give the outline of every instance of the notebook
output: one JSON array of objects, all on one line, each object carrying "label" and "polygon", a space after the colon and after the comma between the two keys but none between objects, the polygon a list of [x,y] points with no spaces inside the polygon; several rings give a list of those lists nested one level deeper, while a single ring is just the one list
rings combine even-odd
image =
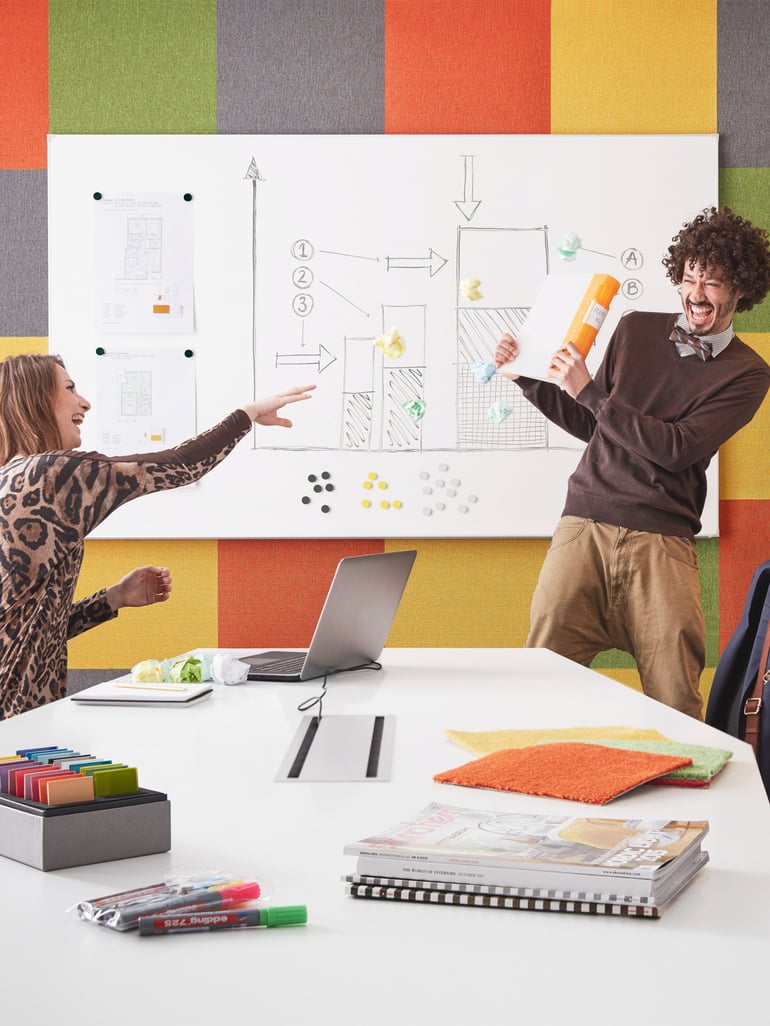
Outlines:
[{"label": "notebook", "polygon": [[414,549],[344,557],[337,566],[307,652],[285,651],[264,651],[240,658],[251,666],[247,679],[257,681],[302,681],[317,678],[329,673],[366,666],[378,660],[382,652],[416,556]]},{"label": "notebook", "polygon": [[80,705],[163,706],[184,707],[192,705],[211,695],[213,691],[211,682],[183,684],[165,683],[134,682],[130,673],[114,680],[100,683],[71,695],[71,701]]}]

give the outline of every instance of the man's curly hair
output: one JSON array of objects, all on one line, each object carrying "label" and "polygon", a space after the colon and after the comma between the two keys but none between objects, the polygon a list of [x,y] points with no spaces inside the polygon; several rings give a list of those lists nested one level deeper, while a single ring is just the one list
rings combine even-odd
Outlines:
[{"label": "man's curly hair", "polygon": [[662,261],[668,276],[676,286],[681,284],[686,267],[690,269],[699,266],[705,269],[719,270],[733,290],[743,293],[736,306],[737,312],[745,312],[764,299],[770,288],[770,246],[768,232],[751,224],[728,207],[718,211],[714,206],[703,210],[674,237],[667,256]]}]

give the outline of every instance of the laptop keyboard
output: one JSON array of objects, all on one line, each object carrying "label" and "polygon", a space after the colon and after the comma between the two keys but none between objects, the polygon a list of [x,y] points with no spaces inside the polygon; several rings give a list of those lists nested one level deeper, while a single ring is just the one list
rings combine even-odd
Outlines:
[{"label": "laptop keyboard", "polygon": [[299,673],[303,666],[305,659],[305,653],[299,653],[286,656],[267,663],[261,664],[255,670],[261,674],[268,673],[279,673],[284,674]]}]

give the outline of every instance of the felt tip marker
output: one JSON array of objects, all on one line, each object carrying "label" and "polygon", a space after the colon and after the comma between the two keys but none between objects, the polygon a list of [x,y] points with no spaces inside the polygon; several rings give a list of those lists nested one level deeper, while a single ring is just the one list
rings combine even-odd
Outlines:
[{"label": "felt tip marker", "polygon": [[272,927],[307,924],[307,910],[305,905],[293,906],[257,908],[226,911],[207,911],[195,913],[183,913],[149,916],[141,916],[138,922],[140,935],[147,936],[180,933],[205,932],[218,930],[263,927]]}]

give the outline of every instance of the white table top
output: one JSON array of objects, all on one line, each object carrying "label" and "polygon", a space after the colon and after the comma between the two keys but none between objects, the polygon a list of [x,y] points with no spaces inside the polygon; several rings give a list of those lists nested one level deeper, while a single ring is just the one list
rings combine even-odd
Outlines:
[{"label": "white table top", "polygon": [[[0,858],[3,1021],[73,1023],[214,1023],[236,1015],[248,1022],[357,1024],[479,1022],[483,1015],[549,1023],[720,1023],[757,1017],[755,999],[740,980],[762,980],[770,962],[770,807],[748,746],[545,650],[388,649],[383,656],[384,669],[332,678],[323,712],[396,715],[393,774],[389,782],[325,783],[275,782],[274,777],[300,720],[297,704],[318,691],[318,684],[217,686],[213,697],[191,708],[83,708],[67,699],[0,724],[0,755],[36,744],[67,745],[139,765],[142,785],[169,793],[173,849],[165,854],[46,873]],[[343,894],[342,874],[353,870],[342,844],[397,823],[431,801],[492,810],[710,820],[710,862],[655,922],[568,914],[421,906],[350,899]],[[710,788],[646,786],[604,807],[436,784],[431,776],[473,758],[446,738],[444,731],[603,725],[654,727],[675,740],[730,748],[735,755]],[[171,871],[215,868],[271,881],[273,905],[307,904],[307,927],[142,938],[83,923],[71,909],[78,901],[158,881]]]}]

